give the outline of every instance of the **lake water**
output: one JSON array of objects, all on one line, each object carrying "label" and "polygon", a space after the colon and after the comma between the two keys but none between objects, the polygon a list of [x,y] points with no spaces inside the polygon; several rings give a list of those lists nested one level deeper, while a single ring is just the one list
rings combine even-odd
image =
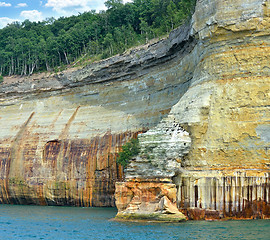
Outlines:
[{"label": "lake water", "polygon": [[52,239],[56,240],[63,239],[91,239],[140,240],[195,239],[270,239],[270,220],[255,220],[211,222],[203,221],[190,221],[182,223],[173,224],[147,223],[127,223],[110,221],[115,215],[117,211],[113,208],[86,208],[64,207],[31,206],[0,205],[0,239]]}]

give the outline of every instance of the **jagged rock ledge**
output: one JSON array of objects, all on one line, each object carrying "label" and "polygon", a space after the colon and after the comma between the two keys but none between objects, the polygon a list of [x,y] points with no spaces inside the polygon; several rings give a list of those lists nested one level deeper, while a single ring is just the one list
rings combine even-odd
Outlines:
[{"label": "jagged rock ledge", "polygon": [[42,74],[35,74],[32,76],[24,77],[9,77],[0,88],[0,99],[9,96],[19,96],[33,93],[38,95],[42,92],[47,92],[65,90],[91,84],[96,84],[100,83],[105,84],[111,82],[137,79],[150,73],[154,67],[159,66],[172,60],[181,54],[181,52],[185,52],[194,47],[195,42],[192,36],[190,36],[190,24],[187,23],[171,32],[168,38],[167,38],[129,50],[122,54],[114,56],[110,58],[89,64],[81,69],[70,69],[56,74],[52,73]]},{"label": "jagged rock ledge", "polygon": [[176,205],[176,186],[168,179],[137,179],[133,181],[121,182],[116,183],[116,205],[118,209],[118,212],[115,218],[116,220],[125,221],[141,221],[164,222],[181,222],[187,219],[185,215],[179,211]]}]

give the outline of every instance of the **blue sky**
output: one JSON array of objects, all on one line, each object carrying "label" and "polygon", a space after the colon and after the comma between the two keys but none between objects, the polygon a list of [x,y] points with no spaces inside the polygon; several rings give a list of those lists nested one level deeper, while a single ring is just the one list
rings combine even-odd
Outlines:
[{"label": "blue sky", "polygon": [[[5,1],[0,0],[0,28],[2,28],[8,24],[14,21],[19,21],[21,22],[28,18],[31,21],[40,21],[50,17],[54,17],[57,18],[61,16],[67,16],[76,15],[80,12],[82,13],[86,11],[89,11],[94,9],[98,11],[106,9],[104,3],[107,0],[3,0]],[[132,1],[130,0],[124,0],[124,3]]]}]

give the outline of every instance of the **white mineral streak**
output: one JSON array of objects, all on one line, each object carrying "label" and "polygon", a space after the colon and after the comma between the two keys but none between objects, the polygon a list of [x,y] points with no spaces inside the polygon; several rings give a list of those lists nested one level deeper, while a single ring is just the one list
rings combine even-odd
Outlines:
[{"label": "white mineral streak", "polygon": [[[269,208],[269,184],[270,160],[269,156],[270,142],[270,110],[269,106],[270,96],[270,73],[269,69],[270,53],[270,2],[266,0],[236,0],[232,1],[218,0],[201,0],[197,2],[195,13],[192,18],[190,35],[198,41],[189,55],[190,64],[194,64],[194,69],[186,91],[172,108],[167,118],[163,120],[159,125],[139,137],[142,148],[140,155],[131,162],[127,169],[126,174],[128,180],[139,178],[143,179],[171,177],[177,186],[177,200],[179,208],[188,209],[191,218],[196,219],[208,214],[217,218],[222,216],[253,217],[264,218]],[[202,215],[195,216],[198,209],[204,211]],[[178,67],[183,69],[183,61],[179,61]]]},{"label": "white mineral streak", "polygon": [[173,177],[176,173],[180,171],[182,158],[188,153],[191,144],[191,140],[188,132],[183,129],[175,120],[172,116],[169,116],[165,119],[154,128],[145,133],[138,136],[140,144],[141,150],[140,154],[135,158],[132,161],[128,166],[125,173],[126,175],[126,179],[133,178],[160,178]]}]

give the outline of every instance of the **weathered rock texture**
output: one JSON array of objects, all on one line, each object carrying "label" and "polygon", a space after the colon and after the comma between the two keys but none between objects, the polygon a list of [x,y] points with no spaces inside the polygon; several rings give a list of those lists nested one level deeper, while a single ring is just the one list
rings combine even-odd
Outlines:
[{"label": "weathered rock texture", "polygon": [[[190,39],[196,39],[196,45],[185,58],[190,64],[193,72],[188,89],[169,113],[168,119],[173,119],[177,126],[171,129],[173,133],[180,126],[188,132],[191,139],[191,145],[188,154],[184,157],[185,149],[181,148],[172,149],[168,148],[169,155],[183,156],[178,161],[178,172],[166,167],[160,175],[165,175],[168,170],[175,175],[172,180],[176,185],[178,207],[191,219],[218,219],[224,217],[253,218],[265,218],[270,217],[270,159],[269,155],[270,143],[270,73],[269,69],[270,51],[269,45],[270,21],[270,2],[262,0],[236,0],[232,1],[218,0],[199,0],[190,27]],[[127,168],[127,176],[141,179],[149,177],[145,161],[141,161],[142,152]],[[151,130],[155,134],[147,145],[143,140],[143,150],[156,144],[156,138],[160,139],[160,147],[163,143],[162,133],[167,140],[168,135],[160,131]],[[154,154],[152,162],[159,166],[171,158],[162,159]],[[187,71],[184,62],[180,61],[178,65],[180,71]],[[135,180],[129,177],[127,182],[121,183],[123,188]],[[142,134],[141,139],[150,138],[146,135]],[[116,193],[117,198],[121,199],[121,193]],[[124,200],[133,202],[133,198]],[[120,213],[127,211],[120,208]]]},{"label": "weathered rock texture", "polygon": [[176,202],[176,196],[177,190],[175,184],[165,181],[167,180],[160,181],[160,178],[156,183],[155,179],[146,179],[148,180],[130,181],[126,182],[125,184],[121,183],[116,183],[116,205],[118,209],[118,213],[116,217],[117,220],[149,220],[153,221],[174,222],[178,222],[186,220],[186,216],[177,209]]},{"label": "weathered rock texture", "polygon": [[[132,213],[130,206],[139,199],[138,209],[145,211],[144,204],[159,206],[168,198],[173,205],[176,199],[178,207],[192,219],[230,217],[256,217],[265,218],[270,216],[270,178],[269,173],[270,123],[270,2],[263,0],[199,0],[191,22],[172,32],[168,38],[155,43],[77,70],[51,75],[25,78],[15,82],[8,78],[0,90],[0,201],[4,203],[24,203],[90,206],[114,206],[114,182],[122,179],[122,169],[116,164],[115,159],[121,145],[133,136],[151,129],[146,135],[141,134],[142,152],[127,168],[127,182],[117,184],[116,195],[116,203],[120,210]],[[175,197],[170,197],[159,184],[165,183],[175,187]],[[152,193],[149,188],[151,181],[162,195],[143,197],[145,191]],[[163,212],[162,208],[155,208],[154,212]]]},{"label": "weathered rock texture", "polygon": [[189,133],[179,126],[171,116],[169,116],[160,122],[157,127],[151,129],[143,134],[139,134],[138,137],[140,145],[140,154],[134,158],[125,170],[125,179],[135,179],[133,178],[141,179],[154,179],[158,178],[163,179],[170,178],[176,175],[180,171],[181,167],[181,162],[184,156],[187,155],[190,149],[191,140],[189,136]]},{"label": "weathered rock texture", "polygon": [[[195,42],[188,36],[189,26],[185,26],[173,32],[169,38],[150,45],[144,46],[140,49],[135,49],[124,55],[117,56],[75,71],[67,71],[63,73],[53,75],[45,74],[23,78],[6,78],[0,90],[0,203],[94,206],[115,206],[114,191],[115,180],[122,180],[122,168],[116,164],[116,156],[121,145],[132,137],[156,125],[162,118],[168,114],[171,108],[187,90],[192,74],[192,66],[184,57],[193,49]],[[179,71],[179,60],[184,64],[187,71]]]}]

